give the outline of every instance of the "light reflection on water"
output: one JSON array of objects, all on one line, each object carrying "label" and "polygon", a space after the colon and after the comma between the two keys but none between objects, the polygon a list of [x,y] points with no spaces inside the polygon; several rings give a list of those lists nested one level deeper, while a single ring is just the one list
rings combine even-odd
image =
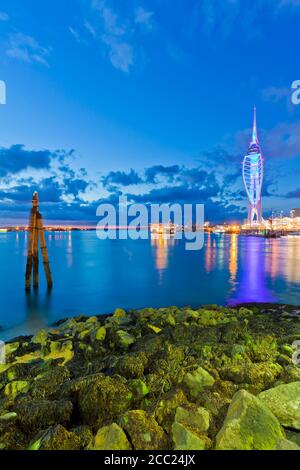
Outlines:
[{"label": "light reflection on water", "polygon": [[185,251],[185,241],[156,239],[140,240],[98,240],[95,231],[85,232],[58,232],[46,234],[54,283],[53,292],[47,293],[42,267],[40,271],[41,282],[39,290],[26,295],[24,289],[24,276],[27,246],[27,233],[0,233],[0,325],[5,329],[0,335],[2,339],[17,334],[27,334],[61,318],[81,314],[91,315],[112,312],[116,307],[139,308],[147,306],[189,305],[196,306],[205,303],[225,304],[252,301],[300,304],[300,237],[286,237],[279,239],[268,239],[219,234],[206,234],[205,239],[205,248],[199,251]]}]

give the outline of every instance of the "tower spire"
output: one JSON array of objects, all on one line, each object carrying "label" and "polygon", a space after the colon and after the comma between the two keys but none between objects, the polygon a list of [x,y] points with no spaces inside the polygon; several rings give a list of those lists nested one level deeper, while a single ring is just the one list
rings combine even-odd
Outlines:
[{"label": "tower spire", "polygon": [[250,143],[254,143],[258,144],[258,140],[257,125],[256,108],[256,106],[254,106],[254,116],[253,127],[252,138],[252,142]]}]

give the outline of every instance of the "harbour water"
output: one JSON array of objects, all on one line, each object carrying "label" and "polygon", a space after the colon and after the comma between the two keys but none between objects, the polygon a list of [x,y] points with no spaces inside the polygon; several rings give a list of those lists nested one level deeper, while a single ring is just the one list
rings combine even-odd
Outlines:
[{"label": "harbour water", "polygon": [[276,239],[219,234],[206,234],[204,248],[199,251],[185,251],[185,240],[98,240],[95,231],[75,231],[71,232],[50,232],[46,234],[54,285],[53,290],[48,293],[41,265],[40,270],[41,283],[38,290],[26,293],[24,289],[24,277],[27,249],[27,234],[22,232],[0,233],[0,339],[4,340],[19,335],[29,334],[62,318],[83,314],[88,315],[109,313],[118,307],[130,309],[176,305],[181,306],[187,305],[196,306],[209,303],[220,304],[235,304],[245,302],[268,302],[300,305],[300,237],[293,236]]}]

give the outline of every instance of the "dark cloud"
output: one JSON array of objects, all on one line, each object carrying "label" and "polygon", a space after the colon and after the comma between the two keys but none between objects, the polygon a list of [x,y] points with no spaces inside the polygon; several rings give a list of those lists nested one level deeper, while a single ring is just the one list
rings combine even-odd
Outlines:
[{"label": "dark cloud", "polygon": [[74,195],[78,195],[78,193],[83,192],[87,189],[90,183],[88,181],[81,179],[77,178],[73,179],[69,178],[65,178],[63,182],[65,189],[66,193],[70,193]]},{"label": "dark cloud", "polygon": [[68,173],[70,177],[74,176],[73,171],[65,163],[66,158],[72,156],[74,150],[67,152],[63,150],[57,150],[53,152],[49,150],[28,150],[21,144],[16,144],[8,148],[0,147],[0,177],[5,177],[8,175],[15,175],[24,170],[31,168],[39,170],[41,169],[46,170],[50,169],[52,161],[57,160],[61,165],[60,167],[62,172]]},{"label": "dark cloud", "polygon": [[166,178],[170,184],[174,181],[174,177],[178,175],[180,171],[180,167],[178,165],[166,166],[160,165],[156,165],[151,167],[150,167],[145,170],[145,183],[152,184],[158,183],[157,182],[157,178],[162,176]]},{"label": "dark cloud", "polygon": [[293,198],[300,199],[300,188],[297,189],[289,192],[285,195],[286,198],[291,199]]},{"label": "dark cloud", "polygon": [[22,203],[31,202],[33,192],[38,190],[40,199],[45,203],[54,202],[59,202],[62,194],[62,190],[59,185],[55,180],[54,177],[50,177],[41,181],[37,186],[37,184],[27,185],[23,184],[16,186],[14,186],[7,190],[0,191],[0,199],[8,200],[17,203]]},{"label": "dark cloud", "polygon": [[120,185],[125,186],[136,185],[142,183],[142,179],[135,170],[131,169],[130,172],[127,173],[123,171],[112,171],[102,178],[101,181],[103,185],[106,188],[110,188],[115,186],[113,185]]},{"label": "dark cloud", "polygon": [[52,156],[50,150],[32,151],[25,150],[24,145],[14,145],[9,148],[0,148],[0,176],[2,177],[8,174],[15,174],[19,172],[28,168],[43,169],[49,169]]}]

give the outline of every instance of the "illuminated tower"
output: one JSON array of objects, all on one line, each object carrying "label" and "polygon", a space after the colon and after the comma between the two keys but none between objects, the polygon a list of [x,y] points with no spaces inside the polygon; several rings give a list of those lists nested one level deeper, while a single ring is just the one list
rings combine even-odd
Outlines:
[{"label": "illuminated tower", "polygon": [[262,217],[262,190],[263,174],[264,170],[263,165],[263,159],[258,139],[256,117],[256,108],[254,108],[254,120],[252,138],[248,151],[243,162],[243,180],[249,203],[248,216],[248,222],[251,226],[256,225],[261,225],[263,220]]}]

